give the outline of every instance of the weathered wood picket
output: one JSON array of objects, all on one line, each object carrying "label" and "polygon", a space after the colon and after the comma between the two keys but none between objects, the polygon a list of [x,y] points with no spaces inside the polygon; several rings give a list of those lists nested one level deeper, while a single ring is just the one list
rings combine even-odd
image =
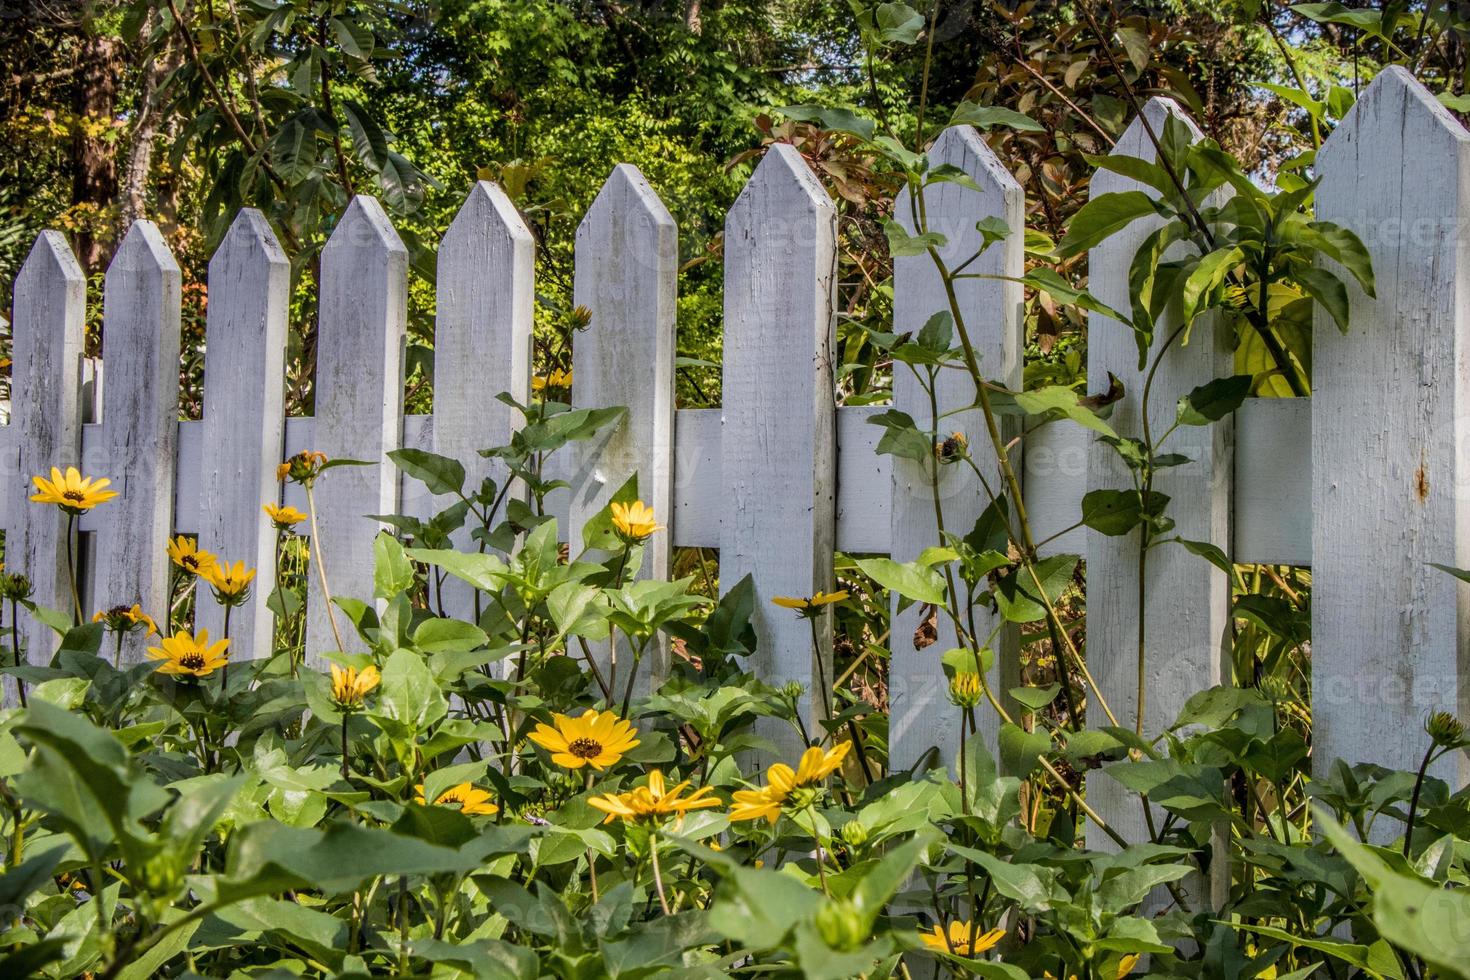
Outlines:
[{"label": "weathered wood picket", "polygon": [[[303,447],[379,463],[335,472],[320,485],[321,543],[338,594],[372,596],[372,513],[427,513],[435,502],[401,482],[382,454],[404,444],[460,457],[474,479],[491,471],[473,450],[505,441],[514,419],[494,394],[530,395],[533,238],[503,192],[478,183],[448,231],[439,253],[434,416],[402,416],[407,254],[378,202],[357,197],[323,251],[316,418],[280,417],[287,275],[280,249],[260,215],[243,211],[211,264],[204,422],[176,422],[180,274],[155,226],[135,223],[107,274],[104,318],[106,382],[98,425],[82,377],[83,277],[60,235],[43,233],[15,283],[13,421],[0,434],[9,565],[33,577],[38,602],[64,609],[70,602],[59,556],[65,525],[27,502],[30,474],[71,463],[114,480],[123,497],[79,524],[94,540],[92,603],[162,605],[168,579],[164,543],[170,532],[200,533],[203,545],[252,564],[270,581],[272,536],[259,504],[277,491],[274,463]],[[1470,231],[1466,227],[1470,137],[1407,73],[1391,68],[1376,79],[1318,156],[1318,214],[1352,228],[1370,247],[1378,274],[1376,300],[1351,286],[1352,332],[1318,321],[1312,399],[1255,399],[1181,448],[1194,461],[1160,478],[1182,536],[1215,542],[1237,561],[1312,565],[1317,756],[1411,768],[1423,743],[1417,729],[1426,710],[1470,705],[1470,589],[1428,564],[1470,565]],[[760,672],[774,681],[831,679],[830,649],[813,658],[807,628],[769,598],[832,588],[832,551],[910,558],[934,539],[932,504],[923,475],[876,453],[875,408],[835,406],[832,371],[835,209],[795,148],[779,144],[765,157],[727,218],[723,409],[674,410],[676,227],[654,191],[632,166],[616,168],[577,235],[575,299],[593,310],[592,327],[575,338],[575,403],[628,405],[630,413],[612,437],[556,464],[573,488],[553,501],[572,538],[631,474],[669,528],[648,557],[647,574],[665,574],[673,546],[719,548],[722,585],[755,576]],[[1147,731],[1158,733],[1193,692],[1228,678],[1229,588],[1223,572],[1172,546],[1152,553]],[[1088,560],[1088,660],[1122,725],[1133,723],[1136,540],[1069,530],[1044,549]],[[1016,231],[984,256],[982,273],[1020,273],[1023,191],[975,133],[961,126],[940,135],[932,155],[969,173],[981,190],[950,183],[929,200],[929,226],[946,233],[956,256],[973,251],[976,221],[995,215]],[[1076,524],[1082,494],[1126,482],[1082,428],[1057,423],[1021,435],[1026,505],[1039,540]],[[906,610],[892,629],[892,766],[906,769],[934,745],[948,757],[952,738],[937,645],[915,652],[910,641],[920,611]],[[1011,386],[1020,382],[1021,295],[1014,283],[972,278],[960,294],[987,374]],[[1163,412],[1193,385],[1230,372],[1230,338],[1199,328],[1189,346],[1170,351],[1157,380]],[[923,257],[896,262],[895,330],[917,329],[944,301]],[[1127,329],[1093,316],[1088,371],[1096,390],[1115,372],[1132,395],[1140,388]],[[1126,304],[1127,269],[1141,232],[1136,227],[1105,242],[1091,254],[1091,287],[1106,302]],[[953,466],[940,489],[950,527],[968,527],[982,506],[978,490]],[[1141,836],[1137,804],[1102,779],[1089,795],[1112,823]],[[269,624],[262,588],[233,622],[237,647],[259,650]],[[313,578],[307,640],[314,654],[335,643]],[[928,406],[902,374],[893,401],[928,425]],[[1017,640],[1001,631],[996,681],[1009,684]],[[983,450],[987,436],[973,416],[945,420]],[[1137,120],[1113,152],[1150,155]],[[940,411],[967,405],[973,393],[958,383],[941,389]],[[46,630],[26,627],[34,660],[55,648]],[[1131,398],[1111,418],[1123,435],[1139,425]],[[1178,107],[1156,100],[1145,111],[1155,128]],[[1119,189],[1123,178],[1099,173],[1093,192]]]}]

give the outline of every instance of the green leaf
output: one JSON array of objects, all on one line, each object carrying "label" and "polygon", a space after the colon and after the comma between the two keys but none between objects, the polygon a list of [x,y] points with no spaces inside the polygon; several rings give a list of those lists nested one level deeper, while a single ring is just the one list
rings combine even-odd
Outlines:
[{"label": "green leaf", "polygon": [[1155,215],[1170,216],[1160,203],[1142,191],[1121,191],[1101,194],[1093,198],[1074,215],[1057,250],[1058,257],[1068,258],[1090,249],[1140,218]]},{"label": "green leaf", "polygon": [[1085,289],[1076,288],[1060,276],[1054,269],[1040,267],[1030,271],[1019,280],[1023,285],[1043,291],[1061,304],[1075,306],[1086,311],[1098,313],[1126,325],[1133,325],[1128,317],[1103,303]]},{"label": "green leaf", "polygon": [[792,119],[820,124],[824,129],[851,134],[863,140],[871,140],[875,130],[875,124],[872,120],[861,117],[849,109],[840,107],[828,108],[806,104],[784,106],[776,111]]},{"label": "green leaf", "polygon": [[1298,285],[1329,313],[1342,333],[1346,333],[1349,327],[1350,305],[1345,286],[1337,276],[1325,270],[1307,266],[1297,266],[1292,269],[1289,278]]},{"label": "green leaf", "polygon": [[388,145],[386,135],[362,105],[354,100],[344,99],[341,103],[353,141],[354,149],[360,161],[371,170],[378,172],[384,168],[388,159]]},{"label": "green leaf", "polygon": [[413,566],[400,542],[385,532],[380,532],[374,540],[374,589],[376,598],[389,599],[412,588],[415,580],[415,574]]},{"label": "green leaf", "polygon": [[932,568],[915,563],[900,563],[884,557],[855,560],[858,566],[881,586],[913,600],[940,606],[945,602],[945,585],[943,577]]},{"label": "green leaf", "polygon": [[938,232],[931,231],[915,235],[911,235],[897,222],[892,219],[886,218],[881,222],[888,241],[890,254],[894,257],[908,257],[926,254],[930,247],[941,248],[947,244],[946,236]]},{"label": "green leaf", "polygon": [[1138,490],[1112,490],[1102,489],[1088,492],[1084,496],[1081,506],[1083,524],[1108,536],[1119,536],[1127,534],[1144,521],[1146,516],[1152,516],[1162,512],[1169,499],[1166,495],[1153,491],[1149,491],[1148,508],[1143,507],[1144,498]]},{"label": "green leaf", "polygon": [[400,649],[391,654],[383,667],[379,691],[379,709],[384,717],[394,720],[413,733],[420,732],[447,714],[447,703],[432,672],[419,654],[408,649]]},{"label": "green leaf", "polygon": [[997,106],[984,106],[970,102],[960,102],[948,125],[971,125],[984,131],[998,126],[1022,132],[1047,132],[1046,127],[1023,113],[1008,108]]},{"label": "green leaf", "polygon": [[390,451],[387,455],[405,474],[425,484],[426,488],[434,495],[457,494],[462,493],[466,475],[464,466],[457,460],[421,449],[406,448]]},{"label": "green leaf", "polygon": [[424,621],[413,631],[413,645],[425,653],[449,653],[464,652],[481,648],[488,644],[489,638],[483,630],[473,624],[459,620],[443,618],[431,618]]},{"label": "green leaf", "polygon": [[1041,757],[1050,751],[1052,745],[1050,736],[1044,729],[1029,732],[1010,722],[1002,723],[998,738],[1002,765],[1008,774],[1024,779],[1036,768]]},{"label": "green leaf", "polygon": [[1064,886],[1060,883],[1058,869],[1035,864],[1013,863],[984,851],[952,843],[947,846],[951,851],[978,864],[990,875],[996,890],[1001,894],[1018,902],[1026,910],[1032,912],[1047,912],[1059,905],[1070,903],[1071,899]]},{"label": "green leaf", "polygon": [[1252,375],[1244,374],[1214,380],[1196,388],[1178,401],[1176,418],[1179,425],[1202,426],[1219,420],[1238,409],[1250,393],[1253,380]]},{"label": "green leaf", "polygon": [[1241,262],[1244,256],[1243,251],[1238,247],[1216,249],[1203,257],[1187,277],[1183,286],[1181,316],[1186,323],[1206,311],[1205,303],[1219,288],[1230,271]]},{"label": "green leaf", "polygon": [[1015,701],[1033,711],[1040,710],[1053,701],[1061,691],[1061,685],[1058,681],[1042,688],[1030,687],[1014,687],[1009,690],[1009,696]]},{"label": "green leaf", "polygon": [[[1030,573],[1024,567],[1016,566],[999,579],[994,592],[998,608],[1004,618],[1011,622],[1024,623],[1040,621],[1046,616],[1045,606]],[[1045,598],[1055,605],[1069,582],[1080,556],[1063,554],[1048,557],[1036,563],[1034,570],[1045,591]]]},{"label": "green leaf", "polygon": [[1081,403],[1077,392],[1069,387],[1058,385],[1020,392],[1014,395],[1015,404],[1028,415],[1040,415],[1054,412],[1105,436],[1115,436],[1115,431],[1095,413]]}]

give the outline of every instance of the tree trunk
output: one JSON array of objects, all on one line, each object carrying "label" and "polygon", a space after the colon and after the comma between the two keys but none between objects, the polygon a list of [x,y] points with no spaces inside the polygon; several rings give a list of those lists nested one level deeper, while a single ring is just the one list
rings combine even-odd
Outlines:
[{"label": "tree trunk", "polygon": [[101,269],[111,249],[112,237],[101,219],[106,208],[113,203],[117,195],[116,145],[105,138],[115,116],[118,82],[122,67],[122,44],[117,39],[93,34],[83,38],[79,61],[81,66],[73,107],[77,121],[72,141],[73,205],[87,205],[76,238],[76,252],[85,271],[90,275]]}]

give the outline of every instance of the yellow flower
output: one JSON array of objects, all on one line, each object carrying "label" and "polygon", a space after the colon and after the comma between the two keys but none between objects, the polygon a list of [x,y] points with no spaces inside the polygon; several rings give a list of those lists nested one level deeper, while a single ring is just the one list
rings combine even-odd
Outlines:
[{"label": "yellow flower", "polygon": [[[1125,980],[1131,973],[1141,958],[1141,954],[1126,954],[1119,962],[1116,974],[1116,980]],[[1044,971],[1045,980],[1055,980],[1054,976],[1048,971]],[[1069,980],[1077,980],[1076,974],[1069,975]]]},{"label": "yellow flower", "polygon": [[972,946],[970,939],[972,927],[970,922],[950,921],[947,932],[939,925],[935,925],[931,931],[920,931],[919,936],[928,948],[943,952],[951,952],[957,956],[973,957],[990,949],[999,943],[1005,935],[1005,929],[996,928],[982,934],[976,935]]},{"label": "yellow flower", "polygon": [[180,535],[170,541],[168,547],[168,555],[175,565],[193,574],[204,576],[217,565],[217,557],[211,553],[197,548],[196,539]]},{"label": "yellow flower", "polygon": [[567,390],[572,386],[573,374],[570,370],[555,369],[544,375],[535,375],[532,379],[531,384],[533,392],[544,395],[545,390],[549,388]]},{"label": "yellow flower", "polygon": [[214,564],[206,570],[201,571],[200,575],[211,585],[220,601],[235,599],[243,600],[256,573],[255,569],[247,569],[243,562],[237,561],[232,565],[227,561]]},{"label": "yellow flower", "polygon": [[314,481],[327,461],[327,455],[316,451],[304,450],[278,465],[276,473],[278,481],[290,480],[307,486]]},{"label": "yellow flower", "polygon": [[661,770],[655,769],[649,772],[647,785],[619,794],[609,794],[588,800],[591,806],[607,814],[604,824],[619,819],[630,822],[641,820],[657,822],[671,815],[681,817],[690,810],[720,805],[720,800],[711,796],[714,787],[706,786],[685,797],[680,794],[690,785],[687,779],[668,790]]},{"label": "yellow flower", "polygon": [[979,702],[982,692],[979,673],[966,671],[957,673],[950,682],[950,700],[958,707],[973,707]]},{"label": "yellow flower", "polygon": [[528,737],[551,753],[553,763],[569,769],[578,769],[589,764],[599,771],[617,763],[626,752],[640,743],[631,724],[611,711],[601,712],[589,708],[580,718],[574,719],[562,714],[553,714],[554,727],[541,723]]},{"label": "yellow flower", "polygon": [[288,530],[295,525],[307,519],[307,515],[291,506],[280,506],[270,503],[263,504],[263,509],[277,528],[283,530]]},{"label": "yellow flower", "polygon": [[[446,806],[458,806],[461,813],[468,815],[493,815],[499,811],[498,806],[490,801],[491,793],[468,782],[464,782],[441,793],[435,800],[435,805]],[[423,793],[424,787],[419,783],[416,787],[416,802],[422,805],[426,805]]]},{"label": "yellow flower", "polygon": [[141,610],[139,603],[129,607],[120,605],[94,614],[93,622],[104,622],[108,630],[114,632],[129,632],[140,626],[146,627],[145,637],[157,634],[158,630],[155,621]]},{"label": "yellow flower", "polygon": [[817,785],[840,766],[851,747],[852,742],[844,742],[829,750],[824,750],[819,746],[809,747],[803,754],[795,770],[783,763],[774,763],[767,771],[767,787],[759,790],[741,790],[734,793],[734,806],[728,818],[733,822],[760,819],[775,823],[783,806],[796,790]]},{"label": "yellow flower", "polygon": [[56,505],[68,514],[77,515],[90,510],[100,504],[117,496],[117,492],[105,489],[111,482],[106,478],[84,478],[75,467],[68,467],[64,475],[58,468],[52,467],[50,480],[38,475],[31,478],[38,492],[30,497],[30,501]]},{"label": "yellow flower", "polygon": [[828,593],[820,591],[810,598],[778,596],[771,600],[775,605],[804,612],[810,610],[818,610],[822,607],[842,601],[849,597],[849,592],[844,590]]},{"label": "yellow flower", "polygon": [[360,672],[353,667],[341,668],[333,663],[330,667],[332,678],[332,697],[337,706],[344,711],[351,711],[361,707],[366,695],[380,683],[380,675],[376,666],[368,666]]},{"label": "yellow flower", "polygon": [[172,636],[161,640],[161,647],[149,647],[148,654],[150,659],[165,661],[156,670],[161,673],[201,678],[228,664],[227,648],[230,642],[227,638],[210,645],[208,631],[201,629],[197,639],[187,631],[179,631]]},{"label": "yellow flower", "polygon": [[647,538],[664,527],[656,523],[654,511],[639,499],[630,504],[614,502],[609,505],[613,526],[620,537],[629,542],[636,542]]}]

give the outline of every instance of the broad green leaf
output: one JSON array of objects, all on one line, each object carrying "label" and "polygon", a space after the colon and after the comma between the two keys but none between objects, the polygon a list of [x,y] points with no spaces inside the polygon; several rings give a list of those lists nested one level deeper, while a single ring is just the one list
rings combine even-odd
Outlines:
[{"label": "broad green leaf", "polygon": [[971,125],[984,131],[998,126],[1022,132],[1046,132],[1046,128],[1035,120],[1023,113],[1008,108],[997,106],[984,106],[969,102],[960,102],[948,125]]},{"label": "broad green leaf", "polygon": [[1112,235],[1142,217],[1158,215],[1169,216],[1160,203],[1142,191],[1121,191],[1102,194],[1090,199],[1073,217],[1057,250],[1059,257],[1068,258],[1095,247]]},{"label": "broad green leaf", "polygon": [[1238,409],[1250,393],[1253,380],[1252,375],[1236,375],[1231,377],[1217,379],[1196,388],[1178,401],[1176,417],[1180,425],[1198,426],[1207,425],[1223,418]]},{"label": "broad green leaf", "polygon": [[425,484],[430,493],[437,495],[462,493],[466,476],[463,464],[457,460],[420,449],[405,448],[391,451],[387,455],[405,474]]},{"label": "broad green leaf", "polygon": [[943,577],[932,568],[915,563],[900,563],[884,557],[857,559],[856,564],[880,585],[912,600],[941,606],[945,601],[945,585]]}]

